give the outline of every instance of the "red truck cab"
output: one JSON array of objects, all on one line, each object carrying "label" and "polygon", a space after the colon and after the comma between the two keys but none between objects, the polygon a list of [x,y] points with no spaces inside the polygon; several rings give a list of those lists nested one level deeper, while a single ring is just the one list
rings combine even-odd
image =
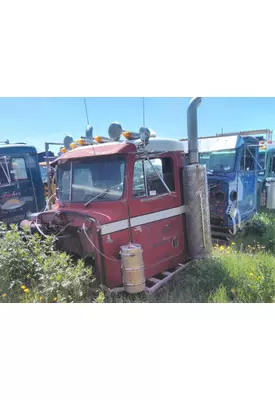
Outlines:
[{"label": "red truck cab", "polygon": [[[176,140],[152,139],[145,155],[143,151],[139,151],[140,140],[128,141],[79,147],[64,154],[57,161],[57,195],[56,204],[53,210],[40,215],[41,223],[53,223],[54,218],[63,218],[63,226],[77,227],[82,230],[78,239],[72,234],[58,240],[65,250],[85,257],[92,256],[100,266],[98,273],[101,282],[111,288],[121,285],[120,247],[130,242],[142,244],[145,275],[148,278],[188,259],[185,237],[183,192],[181,177],[184,164],[183,144]],[[98,228],[100,235],[94,233]]]},{"label": "red truck cab", "polygon": [[197,255],[209,252],[210,230],[208,196],[205,167],[198,164],[196,154],[197,129],[195,123],[197,102],[190,103],[189,129],[192,140],[189,147],[193,149],[192,165],[184,166],[184,144],[176,139],[167,139],[151,138],[146,128],[141,128],[139,134],[122,131],[120,124],[118,134],[109,131],[110,138],[97,137],[89,141],[82,139],[70,145],[72,150],[66,152],[55,160],[57,192],[54,208],[33,217],[33,222],[39,231],[45,235],[55,234],[60,248],[85,258],[89,256],[93,258],[98,280],[104,285],[112,289],[123,285],[122,278],[120,249],[127,244],[136,243],[142,247],[145,280],[171,269]]}]

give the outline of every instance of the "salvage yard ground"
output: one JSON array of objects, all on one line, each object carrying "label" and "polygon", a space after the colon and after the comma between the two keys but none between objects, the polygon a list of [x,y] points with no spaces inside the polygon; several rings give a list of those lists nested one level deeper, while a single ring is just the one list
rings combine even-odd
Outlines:
[{"label": "salvage yard ground", "polygon": [[30,237],[27,233],[23,235],[14,230],[6,232],[0,242],[0,302],[7,303],[29,303],[33,302],[48,303],[94,302],[98,303],[123,302],[150,302],[215,303],[264,303],[275,302],[275,214],[263,212],[256,215],[243,231],[230,246],[214,246],[212,258],[194,262],[185,270],[178,273],[173,280],[154,295],[130,295],[124,294],[109,296],[105,296],[96,283],[92,275],[90,267],[85,265],[81,260],[75,265],[68,255],[55,251],[52,237],[42,241],[38,235]]},{"label": "salvage yard ground", "polygon": [[226,303],[230,302],[234,303],[238,302],[259,303],[275,302],[275,214],[269,213],[258,213],[230,246],[214,246],[213,255],[210,259],[194,262],[190,267],[176,275],[172,282],[162,289],[154,296],[138,295],[134,296],[122,295],[107,299],[104,301],[127,302],[198,302],[203,303],[207,302]]}]

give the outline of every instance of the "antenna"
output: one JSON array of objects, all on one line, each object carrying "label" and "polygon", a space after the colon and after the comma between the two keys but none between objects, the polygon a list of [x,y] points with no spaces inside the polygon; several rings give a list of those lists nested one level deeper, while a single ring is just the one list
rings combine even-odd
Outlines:
[{"label": "antenna", "polygon": [[145,127],[145,101],[144,97],[142,97],[142,101],[143,113],[143,127]]},{"label": "antenna", "polygon": [[87,107],[86,102],[86,98],[84,98],[85,111],[86,111],[87,123],[89,126],[89,121]]},{"label": "antenna", "polygon": [[88,113],[87,109],[86,98],[84,98],[84,102],[86,114],[87,120],[86,137],[87,138],[91,140],[93,139],[93,128],[89,123]]}]

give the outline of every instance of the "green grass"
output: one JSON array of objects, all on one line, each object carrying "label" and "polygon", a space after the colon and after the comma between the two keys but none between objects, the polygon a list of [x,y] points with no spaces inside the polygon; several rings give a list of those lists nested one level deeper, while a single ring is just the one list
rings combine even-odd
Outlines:
[{"label": "green grass", "polygon": [[230,247],[214,246],[212,256],[207,259],[193,262],[191,266],[177,274],[172,281],[155,294],[149,296],[145,294],[133,295],[124,294],[105,297],[94,282],[91,269],[80,260],[75,264],[69,256],[54,250],[53,238],[43,240],[37,235],[31,237],[26,233],[18,233],[15,228],[5,234],[0,243],[0,302],[116,302],[187,303],[271,303],[275,302],[275,213],[261,212],[252,219]]},{"label": "green grass", "polygon": [[154,302],[213,303],[268,303],[275,302],[275,214],[266,212],[256,215],[236,239],[236,243],[231,244],[229,248],[214,246],[212,258],[194,262],[190,267],[176,275],[172,282],[161,289],[157,294],[149,296],[142,294],[133,296],[125,294],[105,298],[106,302]]}]

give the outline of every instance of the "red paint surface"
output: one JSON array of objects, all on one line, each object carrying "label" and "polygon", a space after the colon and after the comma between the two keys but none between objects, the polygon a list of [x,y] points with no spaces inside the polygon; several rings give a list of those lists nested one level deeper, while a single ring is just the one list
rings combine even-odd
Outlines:
[{"label": "red paint surface", "polygon": [[[133,243],[134,242],[141,244],[143,251],[143,258],[146,278],[151,277],[156,274],[164,271],[169,268],[174,267],[178,262],[182,261],[185,250],[183,215],[179,215],[158,221],[153,222],[140,226],[140,231],[136,228],[131,229]],[[161,196],[146,198],[132,198],[132,179],[130,179],[129,192],[129,203],[130,217],[135,217],[182,206],[182,201],[181,168],[182,158],[179,153],[178,157],[172,154],[165,153],[164,157],[168,157],[172,156],[174,163],[174,170],[175,192],[165,194]],[[178,247],[173,247],[172,240],[177,239],[178,243]],[[132,163],[130,170],[133,174],[133,165],[134,159]]]},{"label": "red paint surface", "polygon": [[106,224],[118,221],[127,218],[127,205],[125,199],[120,200],[111,202],[111,201],[106,202],[102,201],[97,202],[95,201],[90,204],[86,207],[83,206],[83,203],[68,203],[61,207],[57,200],[55,209],[58,210],[74,211],[82,213],[88,214],[92,217],[98,220],[101,225]]},{"label": "red paint surface", "polygon": [[[136,151],[134,144],[110,144],[102,146],[94,146],[94,149],[87,147],[77,151],[72,151],[65,154],[58,159],[68,159],[91,156],[95,155],[112,154],[127,152],[126,159],[126,178],[124,194],[121,200],[112,202],[95,201],[86,207],[81,203],[72,203],[61,206],[57,200],[54,211],[74,211],[87,214],[97,220],[100,225],[127,219],[129,210],[130,217],[136,217],[177,207],[183,205],[182,194],[182,175],[183,157],[181,153],[165,153],[163,157],[172,157],[174,161],[174,170],[175,192],[157,197],[143,198],[138,199],[132,198],[133,169]],[[178,262],[182,262],[186,253],[185,242],[184,215],[177,216],[131,228],[132,242],[141,244],[143,251],[143,258],[146,278],[176,266]],[[121,285],[121,263],[117,258],[120,251],[120,247],[129,243],[130,239],[130,231],[127,229],[122,231],[102,236],[102,249],[105,257],[100,257],[97,253],[97,262],[99,266],[98,276],[104,277],[104,284],[111,288]],[[82,232],[80,236],[84,252],[92,252],[93,248]],[[81,227],[84,220],[80,217],[66,217],[66,221],[73,220],[73,225]],[[89,235],[94,244],[99,248],[94,228],[90,228]],[[44,215],[43,221],[52,217]],[[177,242],[176,248],[173,245],[173,240]]]},{"label": "red paint surface", "polygon": [[129,143],[123,142],[125,143],[109,143],[98,145],[88,146],[84,146],[80,148],[70,151],[64,154],[54,161],[55,164],[62,160],[66,160],[91,157],[107,155],[120,154],[125,154],[136,153],[136,147],[133,143]]}]

